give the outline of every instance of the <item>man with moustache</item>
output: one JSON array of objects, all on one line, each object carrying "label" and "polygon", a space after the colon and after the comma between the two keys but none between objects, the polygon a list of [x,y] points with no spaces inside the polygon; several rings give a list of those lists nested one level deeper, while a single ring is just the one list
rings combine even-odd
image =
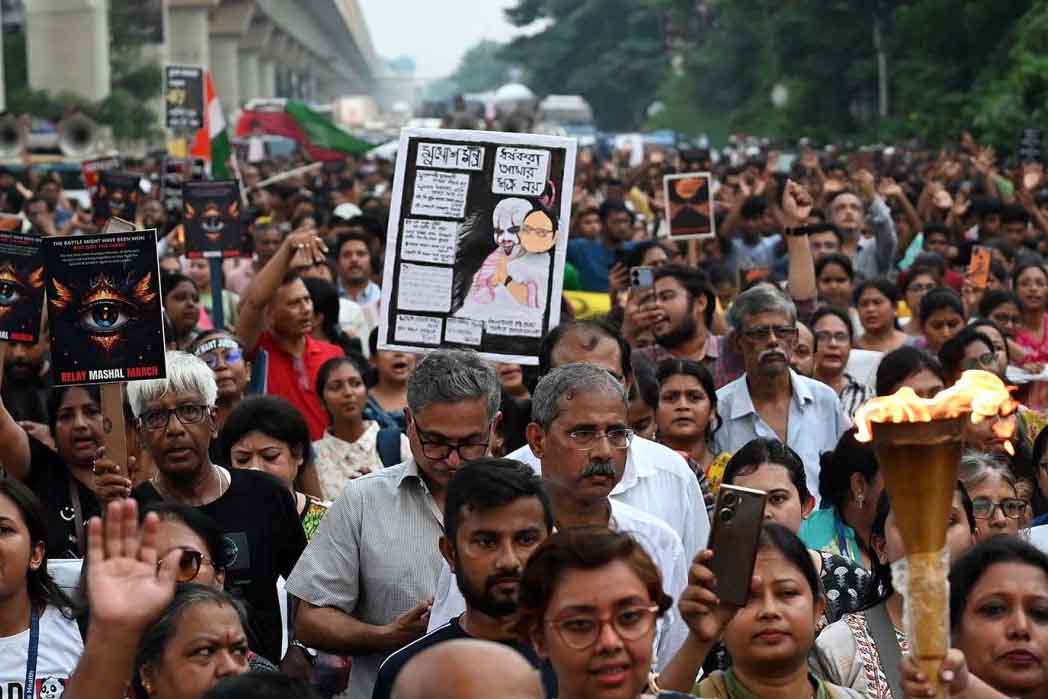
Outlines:
[{"label": "man with moustache", "polygon": [[549,499],[538,476],[526,464],[508,459],[486,458],[472,461],[456,473],[449,482],[444,512],[444,533],[439,543],[441,554],[453,573],[465,604],[465,612],[388,657],[380,667],[372,699],[389,699],[402,669],[416,656],[437,645],[460,639],[473,639],[496,642],[516,651],[534,667],[540,669],[547,696],[556,697],[556,677],[549,665],[542,662],[530,645],[521,642],[507,622],[517,611],[517,594],[523,569],[532,552],[549,536],[553,527],[553,516]]},{"label": "man with moustache", "polygon": [[745,374],[717,391],[718,413],[723,423],[714,435],[714,453],[726,452],[733,453],[751,440],[758,437],[778,440],[794,449],[803,460],[810,492],[819,493],[819,457],[822,452],[833,450],[849,422],[833,389],[820,382],[797,374],[790,367],[791,354],[798,338],[796,309],[792,301],[776,289],[762,285],[751,288],[738,297],[728,313],[728,321],[734,332],[734,341],[744,360]]},{"label": "man with moustache", "polygon": [[[552,370],[540,380],[532,397],[532,420],[527,429],[527,438],[533,454],[540,460],[542,481],[551,501],[555,528],[599,526],[630,534],[638,540],[659,567],[665,592],[676,601],[686,584],[688,561],[679,536],[663,521],[609,496],[625,471],[627,451],[634,436],[628,422],[627,396],[623,385],[605,369],[590,364],[572,363]],[[458,588],[452,583],[453,573],[445,563],[437,581],[430,628],[443,624],[466,610],[466,604]],[[683,642],[687,631],[675,606],[660,622],[656,636],[654,663],[660,669],[666,665]]]}]

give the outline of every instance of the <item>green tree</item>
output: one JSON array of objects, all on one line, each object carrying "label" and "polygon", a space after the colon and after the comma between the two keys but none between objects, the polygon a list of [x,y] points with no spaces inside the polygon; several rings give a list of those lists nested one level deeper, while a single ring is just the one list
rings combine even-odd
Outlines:
[{"label": "green tree", "polygon": [[503,46],[497,42],[482,40],[467,50],[462,57],[456,70],[450,77],[459,93],[472,93],[493,90],[510,81],[512,65],[499,57]]},{"label": "green tree", "polygon": [[537,94],[582,94],[593,108],[598,125],[607,129],[631,130],[639,127],[644,121],[646,109],[655,98],[659,85],[670,72],[670,64],[662,33],[662,0],[518,0],[516,5],[506,10],[507,18],[516,26],[523,27],[545,20],[546,26],[534,33],[516,38],[502,50],[501,55],[507,61],[527,67],[530,86]]}]

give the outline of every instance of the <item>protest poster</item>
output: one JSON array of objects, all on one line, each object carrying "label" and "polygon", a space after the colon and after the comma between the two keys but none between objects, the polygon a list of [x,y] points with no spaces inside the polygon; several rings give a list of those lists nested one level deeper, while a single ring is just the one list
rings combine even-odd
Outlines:
[{"label": "protest poster", "polygon": [[166,377],[165,350],[155,228],[125,233],[43,238],[42,243],[51,339],[51,356],[54,385],[98,384],[152,379]]},{"label": "protest poster", "polygon": [[165,69],[165,85],[164,89],[166,124],[169,129],[180,132],[196,131],[204,126],[204,71],[200,66],[167,65]]},{"label": "protest poster", "polygon": [[110,171],[101,171],[99,175],[98,185],[92,196],[93,222],[95,226],[104,226],[106,221],[113,216],[133,221],[136,217],[137,203],[140,195],[139,182],[139,175],[131,173]]},{"label": "protest poster", "polygon": [[235,180],[219,181],[185,182],[182,189],[183,211],[183,223],[185,235],[186,255],[191,258],[234,257],[240,256],[244,247],[243,230],[240,219],[241,202],[238,184]]},{"label": "protest poster", "polygon": [[86,189],[90,192],[94,191],[98,184],[100,173],[104,171],[117,170],[121,167],[121,159],[116,156],[109,156],[99,158],[84,160],[81,167],[83,177]]},{"label": "protest poster", "polygon": [[44,300],[44,275],[40,236],[10,231],[0,231],[0,340],[24,343],[37,343]]},{"label": "protest poster", "polygon": [[715,218],[712,214],[712,178],[709,172],[694,172],[681,174],[664,175],[663,180],[664,197],[667,204],[668,238],[676,240],[683,240],[709,238],[715,236]]},{"label": "protest poster", "polygon": [[378,347],[416,352],[451,347],[476,350],[487,359],[537,365],[540,338],[559,321],[576,151],[575,139],[528,134],[409,128],[401,131],[387,239]]}]

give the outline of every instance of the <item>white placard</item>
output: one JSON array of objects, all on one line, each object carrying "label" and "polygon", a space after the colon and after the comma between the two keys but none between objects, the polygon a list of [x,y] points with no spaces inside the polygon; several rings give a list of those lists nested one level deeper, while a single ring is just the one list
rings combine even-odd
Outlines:
[{"label": "white placard", "polygon": [[411,214],[461,219],[464,215],[469,186],[469,175],[464,173],[452,173],[429,170],[418,170],[416,176],[411,206]]},{"label": "white placard", "polygon": [[492,192],[496,194],[522,195],[532,197],[540,196],[546,187],[549,172],[550,158],[550,151],[529,148],[497,147],[493,175]]},{"label": "white placard", "polygon": [[422,316],[406,314],[397,314],[394,332],[394,341],[410,344],[434,344],[436,338],[441,337],[443,326],[443,318],[439,317]]},{"label": "white placard", "polygon": [[485,325],[486,331],[491,335],[498,335],[528,337],[542,337],[542,327],[540,322],[532,318],[509,318],[489,319]]},{"label": "white placard", "polygon": [[428,262],[451,265],[455,262],[456,239],[458,224],[452,221],[407,218],[404,222],[401,240],[401,258],[405,260]]},{"label": "white placard", "polygon": [[449,169],[472,170],[478,170],[482,169],[485,149],[481,145],[420,143],[417,150],[416,165],[420,167]]},{"label": "white placard", "polygon": [[444,337],[446,341],[476,346],[480,346],[483,336],[484,322],[470,319],[449,317],[446,323],[446,328]]},{"label": "white placard", "polygon": [[397,302],[397,309],[446,313],[450,311],[453,276],[453,267],[436,267],[404,263],[401,267],[398,289]]}]

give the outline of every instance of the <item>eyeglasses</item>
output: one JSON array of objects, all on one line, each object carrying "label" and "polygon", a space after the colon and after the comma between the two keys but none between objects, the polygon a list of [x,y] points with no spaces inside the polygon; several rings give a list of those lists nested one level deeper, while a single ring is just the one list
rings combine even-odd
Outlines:
[{"label": "eyeglasses", "polygon": [[932,283],[927,284],[912,284],[907,288],[906,293],[925,293],[934,289],[939,285]]},{"label": "eyeglasses", "polygon": [[158,430],[166,428],[169,424],[171,415],[175,414],[183,425],[195,424],[201,422],[208,413],[208,407],[200,404],[184,404],[172,409],[161,409],[148,411],[142,414],[139,418],[140,423],[149,429]]},{"label": "eyeglasses", "polygon": [[219,351],[204,353],[200,358],[204,361],[207,366],[213,370],[218,367],[220,360],[228,366],[238,362],[242,360],[243,354],[241,349],[227,349],[223,355]]},{"label": "eyeglasses", "polygon": [[743,330],[742,334],[747,338],[754,341],[763,341],[769,339],[773,331],[777,338],[785,340],[793,340],[797,338],[798,334],[798,330],[796,326],[758,326]]},{"label": "eyeglasses", "polygon": [[626,428],[614,428],[610,430],[602,431],[580,429],[568,432],[568,436],[572,441],[577,449],[587,451],[595,448],[600,439],[606,438],[613,449],[625,449],[629,447],[634,434],[633,430]]},{"label": "eyeglasses", "polygon": [[996,366],[997,356],[995,352],[986,352],[974,358],[968,358],[962,361],[962,369],[968,369],[991,368]]},{"label": "eyeglasses", "polygon": [[558,634],[566,645],[575,650],[584,650],[596,643],[604,626],[609,623],[621,639],[630,641],[639,639],[651,630],[654,624],[658,607],[654,605],[648,607],[632,607],[620,610],[607,620],[594,616],[574,616],[547,622]]},{"label": "eyeglasses", "polygon": [[[189,582],[195,579],[199,572],[201,564],[205,562],[213,568],[215,567],[213,560],[205,556],[200,552],[194,549],[186,547],[177,547],[181,552],[180,556],[177,562],[177,566],[175,574],[175,579],[177,583],[184,583]],[[163,560],[157,561],[157,572],[159,572],[163,565]]]},{"label": "eyeglasses", "polygon": [[1004,498],[999,502],[995,502],[987,497],[978,497],[973,499],[973,508],[975,517],[979,519],[991,519],[998,508],[1000,508],[1003,515],[1009,518],[1016,519],[1022,517],[1025,513],[1027,505],[1026,501],[1020,498]]},{"label": "eyeglasses", "polygon": [[845,332],[816,331],[814,334],[816,341],[821,344],[833,344],[842,345],[850,343],[850,336]]},{"label": "eyeglasses", "polygon": [[434,460],[444,460],[450,457],[452,452],[456,452],[461,460],[468,461],[484,457],[487,453],[489,442],[477,443],[465,443],[451,444],[444,442],[424,440],[420,431],[418,436],[424,457]]}]

